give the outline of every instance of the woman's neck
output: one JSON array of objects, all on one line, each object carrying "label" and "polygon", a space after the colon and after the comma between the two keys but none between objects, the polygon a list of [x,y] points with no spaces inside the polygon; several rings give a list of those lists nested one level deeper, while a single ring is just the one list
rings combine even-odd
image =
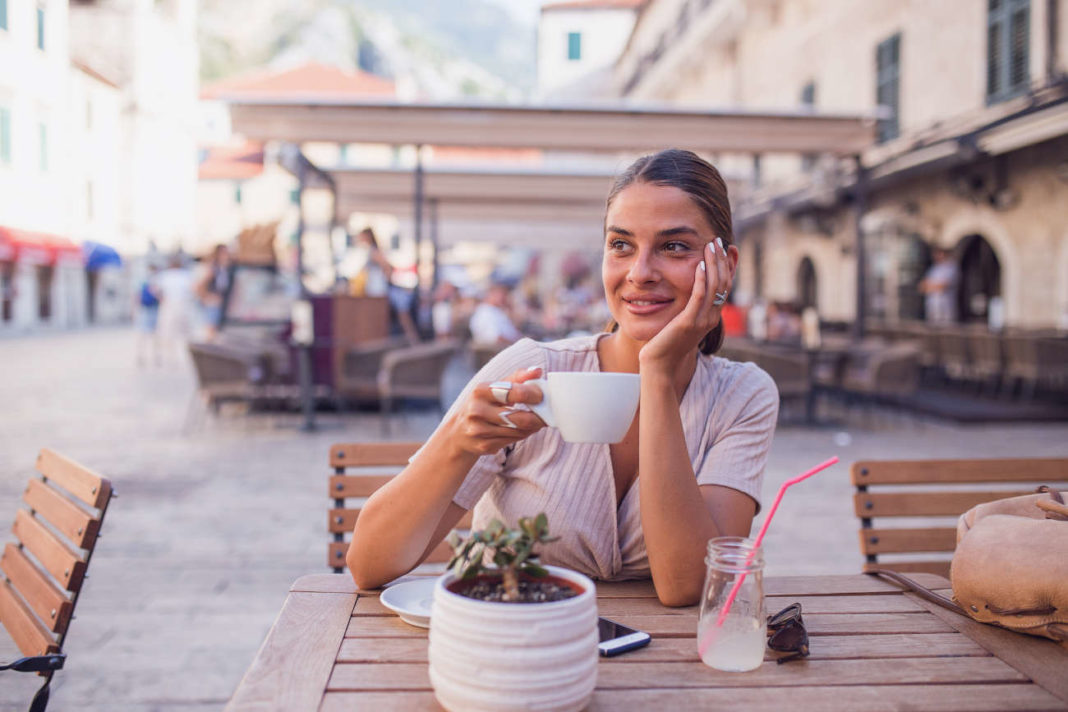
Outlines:
[{"label": "woman's neck", "polygon": [[[618,330],[599,339],[597,345],[597,350],[601,372],[609,372],[640,373],[640,368],[638,355],[645,342],[637,342],[627,338]],[[675,387],[680,399],[685,392],[696,369],[698,354],[696,349],[686,360],[683,366],[674,376]]]}]

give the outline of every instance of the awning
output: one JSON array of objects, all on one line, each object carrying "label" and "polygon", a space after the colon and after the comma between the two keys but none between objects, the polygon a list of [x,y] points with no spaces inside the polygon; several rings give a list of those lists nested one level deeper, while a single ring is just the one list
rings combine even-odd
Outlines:
[{"label": "awning", "polygon": [[101,243],[90,241],[85,241],[82,245],[82,253],[85,263],[86,270],[95,271],[107,266],[121,266],[122,262],[121,258],[115,249],[107,245]]},{"label": "awning", "polygon": [[22,263],[40,265],[53,265],[60,261],[73,261],[82,262],[82,249],[65,237],[44,233],[17,229],[0,225],[0,260],[9,261],[18,261]]}]

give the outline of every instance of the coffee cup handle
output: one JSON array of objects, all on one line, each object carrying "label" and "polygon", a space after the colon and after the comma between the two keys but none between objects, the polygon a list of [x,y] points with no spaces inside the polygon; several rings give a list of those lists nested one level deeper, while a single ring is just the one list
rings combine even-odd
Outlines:
[{"label": "coffee cup handle", "polygon": [[540,417],[549,427],[557,427],[556,421],[552,414],[551,405],[549,397],[548,380],[543,378],[525,381],[523,385],[537,385],[542,392],[543,397],[541,402],[536,404],[528,404],[529,409]]}]

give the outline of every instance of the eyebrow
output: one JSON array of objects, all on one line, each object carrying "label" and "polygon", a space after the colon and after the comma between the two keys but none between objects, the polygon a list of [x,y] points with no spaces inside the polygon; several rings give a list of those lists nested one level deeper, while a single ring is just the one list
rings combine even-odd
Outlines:
[{"label": "eyebrow", "polygon": [[[659,231],[656,234],[657,237],[671,237],[679,235],[698,235],[697,231],[692,228],[685,226],[679,226]],[[606,232],[615,233],[633,238],[633,233],[628,230],[617,226],[611,225],[606,228]]]}]

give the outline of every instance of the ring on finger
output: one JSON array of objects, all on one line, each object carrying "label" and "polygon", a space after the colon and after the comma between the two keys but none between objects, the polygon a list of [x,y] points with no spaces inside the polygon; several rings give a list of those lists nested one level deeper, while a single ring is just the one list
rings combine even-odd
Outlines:
[{"label": "ring on finger", "polygon": [[727,290],[722,292],[716,292],[715,297],[712,304],[718,306],[722,305],[726,302],[728,295]]},{"label": "ring on finger", "polygon": [[507,405],[509,393],[513,386],[513,383],[509,381],[498,381],[490,384],[489,388],[496,402],[502,405]]},{"label": "ring on finger", "polygon": [[518,429],[518,426],[509,419],[509,416],[513,414],[518,411],[511,409],[506,409],[501,411],[498,415],[504,426],[513,429]]}]

